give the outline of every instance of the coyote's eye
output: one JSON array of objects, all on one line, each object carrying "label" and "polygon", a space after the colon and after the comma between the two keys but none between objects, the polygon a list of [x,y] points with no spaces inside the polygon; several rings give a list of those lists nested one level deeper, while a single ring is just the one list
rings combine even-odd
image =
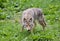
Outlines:
[{"label": "coyote's eye", "polygon": [[32,29],[33,25],[33,24],[31,24],[30,26]]}]

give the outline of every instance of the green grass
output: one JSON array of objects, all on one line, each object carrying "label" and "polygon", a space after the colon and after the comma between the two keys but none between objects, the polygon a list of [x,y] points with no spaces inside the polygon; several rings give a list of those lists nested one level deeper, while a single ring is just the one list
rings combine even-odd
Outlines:
[{"label": "green grass", "polygon": [[[0,41],[60,41],[60,0],[40,0],[36,1],[38,0],[32,0],[34,1],[30,0],[7,0],[9,1],[5,0],[7,1],[0,0],[0,3],[3,5],[0,5]],[[45,16],[45,20],[47,24],[46,29],[45,27],[45,31],[42,31],[42,26],[37,23],[37,27],[36,25],[34,32],[34,35],[33,35],[29,32],[25,30],[22,32],[20,32],[22,27],[20,22],[21,18],[22,11],[25,9],[30,8],[34,8],[32,7],[42,8],[43,11]],[[3,7],[4,7],[4,8],[3,9]]]},{"label": "green grass", "polygon": [[[0,41],[25,41],[23,40],[28,41],[34,41],[32,40],[37,41],[39,40],[44,41],[48,41],[46,40],[51,41],[59,41],[60,39],[60,22],[59,24],[60,21],[58,20],[53,21],[51,20],[46,20],[47,26],[45,30],[46,31],[42,31],[42,26],[37,23],[37,25],[34,32],[34,35],[33,35],[30,33],[26,31],[22,32],[20,32],[21,30],[21,24],[20,24],[18,19],[20,18],[18,17],[19,18],[14,20],[10,19],[0,20]],[[48,17],[49,16],[44,16],[47,17]],[[45,18],[47,19],[49,18]],[[16,17],[15,16],[15,18],[16,18]],[[51,19],[52,19],[52,18],[51,17]]]}]

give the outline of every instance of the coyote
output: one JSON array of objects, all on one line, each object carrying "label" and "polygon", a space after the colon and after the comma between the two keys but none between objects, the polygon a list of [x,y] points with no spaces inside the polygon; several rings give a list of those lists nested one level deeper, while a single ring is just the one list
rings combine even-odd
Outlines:
[{"label": "coyote", "polygon": [[22,31],[24,28],[28,30],[28,31],[32,31],[33,29],[36,25],[36,21],[35,21],[36,19],[39,23],[40,24],[41,24],[43,28],[43,31],[46,25],[44,18],[44,16],[42,10],[39,8],[30,8],[25,10],[24,10],[22,14]]}]

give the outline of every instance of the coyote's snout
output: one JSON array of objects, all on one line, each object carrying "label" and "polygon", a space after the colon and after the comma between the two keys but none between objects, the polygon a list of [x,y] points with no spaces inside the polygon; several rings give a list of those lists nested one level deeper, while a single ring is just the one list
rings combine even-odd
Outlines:
[{"label": "coyote's snout", "polygon": [[29,8],[31,9],[24,10],[22,14],[22,27],[23,25],[22,30],[24,29],[24,28],[28,30],[29,31],[33,30],[33,29],[35,26],[36,25],[35,21],[36,19],[39,23],[40,24],[41,24],[43,28],[43,31],[46,25],[45,21],[44,20],[43,14],[41,10],[42,9],[36,8]]}]

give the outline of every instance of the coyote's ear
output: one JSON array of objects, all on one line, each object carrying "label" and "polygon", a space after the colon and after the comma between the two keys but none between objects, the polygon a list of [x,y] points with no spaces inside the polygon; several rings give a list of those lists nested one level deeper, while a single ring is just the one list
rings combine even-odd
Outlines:
[{"label": "coyote's ear", "polygon": [[26,18],[24,18],[23,21],[26,22]]},{"label": "coyote's ear", "polygon": [[24,18],[23,20],[25,21],[27,19]]},{"label": "coyote's ear", "polygon": [[32,20],[32,18],[30,18],[30,23]]},{"label": "coyote's ear", "polygon": [[32,18],[29,19],[32,20]]}]

